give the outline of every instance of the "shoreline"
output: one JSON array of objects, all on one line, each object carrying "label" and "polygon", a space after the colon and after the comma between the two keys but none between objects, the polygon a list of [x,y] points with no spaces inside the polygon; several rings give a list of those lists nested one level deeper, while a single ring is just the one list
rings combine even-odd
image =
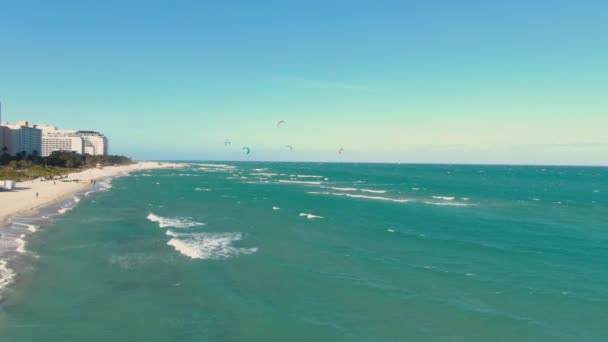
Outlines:
[{"label": "shoreline", "polygon": [[121,166],[109,166],[102,169],[89,169],[79,172],[69,173],[68,180],[78,179],[78,182],[64,182],[42,181],[39,179],[16,183],[16,190],[6,191],[0,191],[0,229],[8,225],[13,216],[34,216],[43,208],[48,207],[65,200],[75,194],[83,191],[93,186],[92,182],[104,179],[118,177],[122,175],[127,175],[132,172],[155,169],[168,169],[181,167],[185,165],[181,163],[157,162],[137,162],[133,164]]}]

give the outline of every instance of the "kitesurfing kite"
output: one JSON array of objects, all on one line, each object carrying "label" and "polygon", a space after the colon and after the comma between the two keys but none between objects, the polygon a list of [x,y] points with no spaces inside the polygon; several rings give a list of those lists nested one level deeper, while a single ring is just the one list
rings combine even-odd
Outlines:
[{"label": "kitesurfing kite", "polygon": [[344,152],[344,148],[341,147],[338,151],[339,154],[342,154]]},{"label": "kitesurfing kite", "polygon": [[287,123],[283,120],[281,120],[277,122],[277,126],[278,128],[282,126],[280,125]]},{"label": "kitesurfing kite", "polygon": [[228,139],[226,139],[225,142],[225,146],[230,146],[231,144],[230,140]]},{"label": "kitesurfing kite", "polygon": [[251,152],[251,149],[248,147],[244,147],[241,149],[245,150],[245,151],[248,156]]},{"label": "kitesurfing kite", "polygon": [[290,151],[293,151],[293,146],[289,145],[286,145],[285,147],[290,149]]}]

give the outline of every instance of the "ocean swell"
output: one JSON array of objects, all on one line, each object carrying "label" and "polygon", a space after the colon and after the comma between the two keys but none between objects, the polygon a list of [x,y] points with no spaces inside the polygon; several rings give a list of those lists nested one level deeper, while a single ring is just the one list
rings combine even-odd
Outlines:
[{"label": "ocean swell", "polygon": [[256,252],[259,248],[244,248],[232,246],[233,242],[238,241],[242,239],[242,233],[202,233],[178,234],[168,231],[167,235],[174,237],[167,242],[167,245],[174,247],[176,251],[180,252],[183,255],[195,259],[224,259],[240,255],[252,254]]},{"label": "ocean swell", "polygon": [[159,216],[152,213],[148,213],[150,214],[145,218],[152,222],[156,222],[159,224],[159,228],[173,227],[178,228],[188,228],[198,226],[204,226],[205,223],[193,221],[192,219],[188,218],[184,218],[174,217],[172,218]]}]

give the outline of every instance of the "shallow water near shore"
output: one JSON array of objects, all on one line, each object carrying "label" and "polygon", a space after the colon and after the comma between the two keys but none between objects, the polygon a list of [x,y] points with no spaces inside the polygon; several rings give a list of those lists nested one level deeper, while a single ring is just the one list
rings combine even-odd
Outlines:
[{"label": "shallow water near shore", "polygon": [[557,167],[283,163],[194,163],[184,169],[143,171],[114,180],[101,191],[88,193],[41,213],[47,219],[20,219],[0,236],[0,341],[308,341],[312,340],[351,341],[455,340],[478,341],[603,341],[608,335],[608,212],[608,168]]}]

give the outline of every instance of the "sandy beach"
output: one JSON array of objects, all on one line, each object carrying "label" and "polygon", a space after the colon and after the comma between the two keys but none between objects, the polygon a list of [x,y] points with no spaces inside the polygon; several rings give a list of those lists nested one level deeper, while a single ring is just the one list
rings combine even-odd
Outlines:
[{"label": "sandy beach", "polygon": [[98,180],[127,174],[131,172],[152,169],[181,167],[183,164],[169,163],[147,162],[139,162],[131,165],[105,167],[101,169],[94,168],[79,172],[70,173],[67,180],[78,180],[78,182],[44,181],[39,179],[17,183],[15,189],[11,191],[0,191],[0,225],[5,224],[12,215],[28,215],[33,214],[39,209],[62,200],[77,192],[93,186],[92,180]]}]

